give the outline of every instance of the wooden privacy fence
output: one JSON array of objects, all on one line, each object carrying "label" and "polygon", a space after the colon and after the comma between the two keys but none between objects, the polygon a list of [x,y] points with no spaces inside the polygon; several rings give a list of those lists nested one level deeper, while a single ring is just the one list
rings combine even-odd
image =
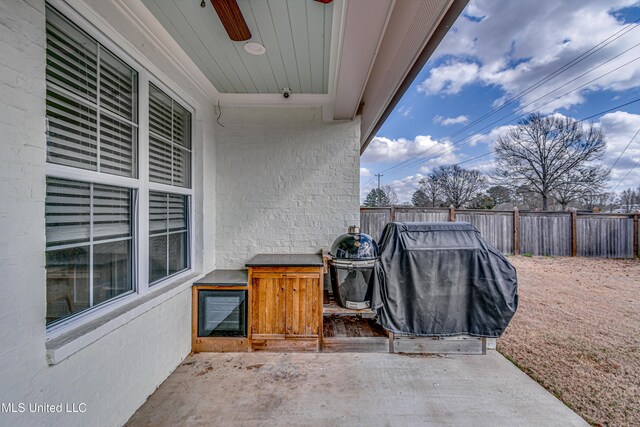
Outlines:
[{"label": "wooden privacy fence", "polygon": [[638,242],[640,237],[638,223],[638,214],[603,214],[568,212],[550,212],[475,210],[443,208],[391,207],[360,209],[361,230],[378,240],[385,225],[389,222],[465,221],[474,225],[485,239],[505,254],[526,254],[549,256],[581,256],[615,258],[631,258],[640,256]]}]

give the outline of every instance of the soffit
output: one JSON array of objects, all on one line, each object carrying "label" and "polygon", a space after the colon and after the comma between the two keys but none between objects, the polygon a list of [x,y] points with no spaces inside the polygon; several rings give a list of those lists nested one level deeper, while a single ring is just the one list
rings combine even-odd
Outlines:
[{"label": "soffit", "polygon": [[372,69],[362,96],[361,138],[363,151],[377,129],[397,102],[437,46],[466,4],[468,0],[412,0],[410,1],[396,1]]},{"label": "soffit", "polygon": [[283,88],[290,88],[293,94],[327,94],[329,89],[329,70],[333,9],[333,3],[325,4],[311,0],[237,0],[238,5],[251,32],[252,38],[246,42],[262,43],[266,48],[266,54],[257,56],[247,53],[244,49],[245,42],[235,42],[230,40],[209,0],[205,0],[205,7],[201,8],[199,0],[142,0],[143,3],[221,94],[279,94]]}]

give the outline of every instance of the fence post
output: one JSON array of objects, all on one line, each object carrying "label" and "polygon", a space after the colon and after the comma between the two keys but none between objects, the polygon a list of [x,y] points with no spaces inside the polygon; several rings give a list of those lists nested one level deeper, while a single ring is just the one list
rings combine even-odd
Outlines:
[{"label": "fence post", "polygon": [[449,208],[449,222],[455,222],[455,211],[453,206],[452,204]]},{"label": "fence post", "polygon": [[577,254],[577,212],[574,208],[571,213],[571,256],[576,258]]},{"label": "fence post", "polygon": [[514,207],[513,220],[513,241],[514,255],[519,255],[519,211],[517,207]]},{"label": "fence post", "polygon": [[392,206],[390,212],[391,222],[395,222],[396,220],[396,210],[395,206]]},{"label": "fence post", "polygon": [[633,242],[634,258],[640,256],[639,251],[639,229],[638,214],[636,213],[633,217],[633,229],[634,231]]}]

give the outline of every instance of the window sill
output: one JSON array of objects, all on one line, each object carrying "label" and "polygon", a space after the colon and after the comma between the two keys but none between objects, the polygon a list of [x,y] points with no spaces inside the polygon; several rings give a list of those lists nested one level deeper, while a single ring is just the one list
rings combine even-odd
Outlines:
[{"label": "window sill", "polygon": [[46,357],[48,365],[55,365],[79,351],[97,341],[106,335],[124,325],[148,311],[170,299],[176,295],[192,286],[193,282],[201,278],[203,274],[192,274],[185,277],[177,278],[156,290],[151,291],[147,294],[81,325],[46,341]]}]

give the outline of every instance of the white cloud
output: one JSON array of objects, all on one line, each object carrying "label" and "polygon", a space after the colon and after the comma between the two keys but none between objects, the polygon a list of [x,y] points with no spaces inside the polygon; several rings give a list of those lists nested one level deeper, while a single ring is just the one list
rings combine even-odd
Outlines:
[{"label": "white cloud", "polygon": [[454,148],[449,141],[440,141],[432,139],[431,136],[418,135],[412,140],[403,138],[395,139],[391,139],[384,137],[375,137],[361,157],[361,162],[366,163],[375,163],[380,162],[391,163],[395,163],[414,158],[421,155],[427,158],[435,157],[431,161],[439,163],[444,160],[449,163],[455,162],[457,158],[454,152]]},{"label": "white cloud", "polygon": [[361,167],[360,170],[360,177],[368,177],[372,176],[371,172],[368,168],[364,167]]},{"label": "white cloud", "polygon": [[433,122],[444,126],[448,126],[458,124],[462,124],[467,123],[469,119],[468,116],[462,115],[455,117],[451,117],[447,118],[440,115],[437,115],[433,118]]},{"label": "white cloud", "polygon": [[460,92],[465,85],[472,83],[478,80],[479,67],[476,63],[451,62],[444,65],[434,68],[430,72],[429,77],[417,86],[417,91],[428,95],[432,95],[440,93],[449,94],[456,94]]},{"label": "white cloud", "polygon": [[420,173],[415,173],[417,174],[407,176],[401,179],[394,180],[390,184],[395,191],[398,197],[399,203],[410,201],[412,197],[414,192],[418,189],[418,185],[420,180],[424,175]]},{"label": "white cloud", "polygon": [[411,114],[413,108],[412,106],[406,107],[408,106],[401,106],[398,110],[398,111],[402,116],[407,117],[412,117]]},{"label": "white cloud", "polygon": [[[432,59],[447,58],[445,63],[432,69],[428,77],[418,85],[417,90],[426,94],[457,94],[464,86],[477,82],[502,89],[506,96],[495,105],[516,95],[625,27],[625,23],[617,20],[615,11],[634,4],[637,0],[586,0],[579,2],[565,2],[554,0],[541,0],[496,2],[492,0],[472,0],[434,55]],[[637,41],[639,29],[634,28],[551,80],[523,95],[518,102],[525,112],[537,110],[546,113],[585,103],[585,93],[603,90],[623,91],[640,86],[640,60],[624,65],[638,56],[638,48],[632,49]],[[583,76],[582,74],[628,49],[632,50]],[[558,89],[545,98],[540,98],[557,87]]]},{"label": "white cloud", "polygon": [[[612,171],[610,185],[614,187],[629,172],[640,159],[640,134],[630,143],[629,143],[636,133],[640,128],[640,115],[620,111],[616,111],[602,116],[599,123],[607,141],[607,153],[604,162],[606,166],[612,166],[628,144],[628,147]],[[636,188],[640,186],[640,166],[637,166],[615,190],[620,191],[629,187]]]},{"label": "white cloud", "polygon": [[514,125],[507,125],[494,128],[488,133],[484,134],[481,133],[477,133],[471,136],[468,140],[470,146],[475,146],[478,144],[486,144],[491,148],[500,136],[504,136]]}]

